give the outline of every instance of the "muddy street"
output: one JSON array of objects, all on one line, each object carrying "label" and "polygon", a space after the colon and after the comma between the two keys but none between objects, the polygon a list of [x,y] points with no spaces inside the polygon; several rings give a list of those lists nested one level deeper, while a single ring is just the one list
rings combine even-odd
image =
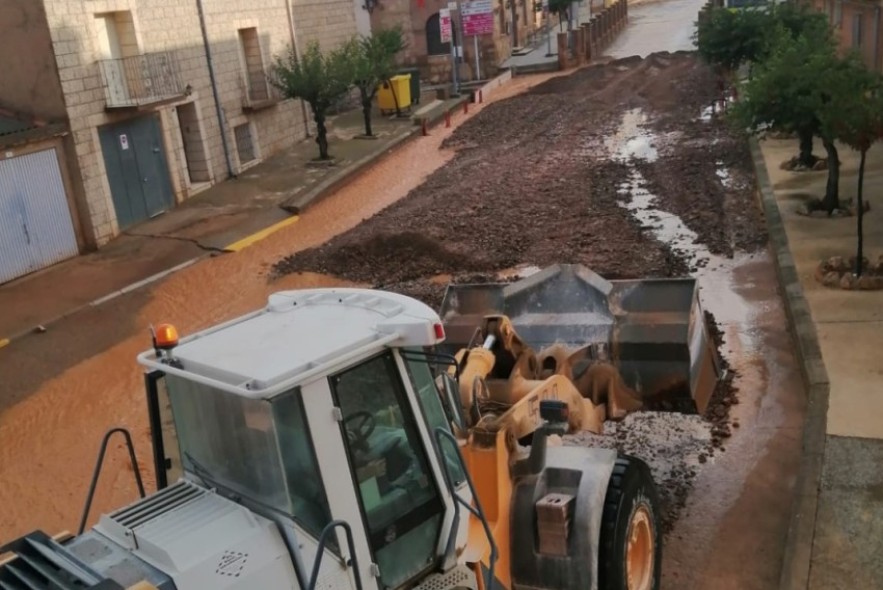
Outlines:
[{"label": "muddy street", "polygon": [[[548,81],[508,101],[496,103],[460,127],[444,144],[457,154],[400,201],[324,245],[283,258],[274,267],[274,274],[332,273],[341,278],[410,294],[437,307],[448,282],[472,282],[524,276],[553,263],[582,263],[608,279],[695,275],[699,280],[701,302],[718,332],[725,373],[705,416],[643,411],[629,416],[622,424],[607,422],[604,436],[575,435],[565,442],[613,447],[648,459],[660,487],[666,543],[664,588],[772,588],[777,584],[789,514],[790,492],[797,466],[802,409],[801,382],[789,339],[780,332],[785,320],[758,201],[747,143],[718,118],[709,116],[707,107],[714,97],[715,79],[690,53],[678,52],[617,60]],[[746,511],[764,523],[763,531],[754,530],[755,523],[735,516]],[[747,558],[755,565],[748,572],[743,565]]]},{"label": "muddy street", "polygon": [[[397,151],[301,215],[299,222],[238,253],[210,258],[149,287],[67,319],[0,352],[0,543],[37,528],[50,532],[76,528],[101,435],[113,425],[132,430],[144,476],[152,476],[142,378],[134,356],[149,346],[148,325],[170,320],[184,335],[262,306],[271,291],[337,285],[378,287],[409,294],[437,308],[447,283],[511,279],[555,263],[581,263],[608,279],[695,276],[699,279],[701,304],[714,320],[726,372],[706,416],[641,411],[620,423],[608,423],[604,437],[572,436],[565,443],[611,446],[643,456],[651,465],[665,503],[664,589],[769,589],[777,587],[800,444],[804,408],[802,386],[769,252],[746,143],[706,110],[717,88],[711,73],[689,53],[689,35],[699,2],[678,0],[635,7],[630,25],[609,51],[616,60],[567,74],[518,77],[467,115],[456,115],[452,129],[436,128]],[[121,446],[112,449],[94,503],[93,516],[135,499],[135,485]]]}]

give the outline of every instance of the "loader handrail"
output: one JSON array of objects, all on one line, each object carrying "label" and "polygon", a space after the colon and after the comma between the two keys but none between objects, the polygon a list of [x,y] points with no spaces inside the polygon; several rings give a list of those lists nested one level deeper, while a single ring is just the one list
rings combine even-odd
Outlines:
[{"label": "loader handrail", "polygon": [[[498,552],[497,546],[482,507],[470,474],[464,462],[462,455],[459,450],[456,439],[452,433],[442,427],[436,427],[435,433],[439,454],[440,463],[444,466],[447,486],[449,491],[455,500],[455,510],[454,523],[459,523],[459,505],[461,504],[480,521],[487,538],[491,551],[484,590],[493,590],[494,573]],[[463,499],[455,490],[453,484],[453,478],[446,460],[442,451],[442,443],[443,439],[453,445],[459,464],[464,474],[475,504],[474,507]],[[452,530],[452,535],[456,535],[456,525]]]},{"label": "loader handrail", "polygon": [[340,527],[344,529],[347,540],[347,545],[350,556],[349,564],[353,567],[356,590],[363,590],[358,562],[353,539],[352,529],[348,522],[341,520],[334,520],[324,527],[320,535],[317,552],[307,590],[315,590],[318,580],[319,572],[328,537],[335,528]]},{"label": "loader handrail", "polygon": [[108,443],[110,439],[114,434],[119,433],[123,435],[128,451],[129,457],[137,486],[141,498],[145,497],[145,491],[141,477],[130,433],[126,428],[119,427],[108,430],[103,437],[98,458],[92,476],[88,493],[87,498],[77,534],[79,535],[83,534],[94,497],[95,491],[106,453]]}]

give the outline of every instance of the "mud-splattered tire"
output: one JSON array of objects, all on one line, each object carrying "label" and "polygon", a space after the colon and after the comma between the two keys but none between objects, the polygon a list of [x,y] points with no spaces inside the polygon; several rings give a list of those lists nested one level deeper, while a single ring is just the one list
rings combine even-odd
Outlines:
[{"label": "mud-splattered tire", "polygon": [[662,543],[659,521],[659,504],[657,492],[648,466],[638,458],[622,455],[617,459],[606,493],[599,544],[599,589],[604,590],[658,590],[660,586],[662,550]]}]

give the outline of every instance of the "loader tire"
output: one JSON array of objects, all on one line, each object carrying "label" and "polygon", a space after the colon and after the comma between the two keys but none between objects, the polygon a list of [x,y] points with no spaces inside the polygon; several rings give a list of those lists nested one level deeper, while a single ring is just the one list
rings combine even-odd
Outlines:
[{"label": "loader tire", "polygon": [[662,550],[662,541],[658,517],[659,513],[658,495],[648,466],[642,460],[622,454],[616,461],[606,494],[599,543],[598,580],[600,590],[658,590],[660,586]]}]

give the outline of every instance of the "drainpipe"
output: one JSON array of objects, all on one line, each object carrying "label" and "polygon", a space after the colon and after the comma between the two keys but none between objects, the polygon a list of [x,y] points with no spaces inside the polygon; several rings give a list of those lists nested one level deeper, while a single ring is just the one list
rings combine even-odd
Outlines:
[{"label": "drainpipe", "polygon": [[196,0],[201,30],[203,38],[212,91],[216,109],[220,131],[221,139],[229,176],[233,178],[237,176],[234,170],[231,158],[225,130],[224,118],[217,86],[214,69],[211,51],[206,25],[202,0]]},{"label": "drainpipe", "polygon": [[[295,23],[293,13],[292,0],[285,0],[286,8],[288,17],[292,47],[296,59],[299,64],[300,58],[300,54],[297,42],[297,38],[295,28]],[[309,125],[309,121],[305,102],[300,100],[305,133],[305,137],[307,138],[311,137]]]}]

